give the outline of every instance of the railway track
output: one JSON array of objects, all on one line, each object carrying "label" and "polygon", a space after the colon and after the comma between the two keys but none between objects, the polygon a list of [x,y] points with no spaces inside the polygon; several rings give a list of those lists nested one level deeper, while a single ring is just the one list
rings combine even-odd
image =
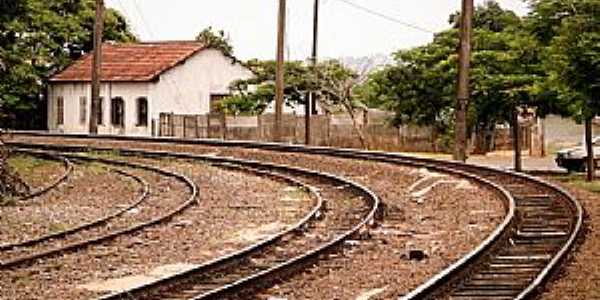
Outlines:
[{"label": "railway track", "polygon": [[[202,161],[231,168],[241,168],[247,171],[280,178],[299,184],[316,195],[319,200],[317,206],[300,222],[286,230],[239,251],[177,274],[144,285],[106,296],[100,299],[202,299],[217,298],[237,293],[248,287],[255,288],[257,283],[262,283],[266,280],[272,280],[294,268],[315,260],[335,250],[347,240],[359,234],[363,228],[374,222],[375,214],[379,206],[379,199],[367,189],[355,183],[334,175],[283,165],[222,157],[190,155],[181,153],[174,153],[143,151],[120,151],[124,155],[155,157],[169,157]],[[75,147],[49,147],[55,150],[81,151],[82,149]],[[109,149],[93,148],[94,152]]]},{"label": "railway track", "polygon": [[[117,175],[122,176],[126,178],[130,178],[141,186],[141,193],[133,203],[122,208],[105,216],[89,222],[68,229],[27,240],[13,243],[4,244],[0,244],[0,253],[6,251],[18,248],[22,249],[26,247],[30,247],[52,240],[56,240],[78,232],[105,224],[112,219],[116,218],[133,209],[143,202],[149,196],[150,186],[143,178],[119,169],[110,170]],[[23,153],[30,153],[39,154],[43,152],[32,152],[23,150]]]},{"label": "railway track", "polygon": [[[229,149],[234,148],[286,153],[296,153],[366,160],[424,167],[465,176],[492,184],[504,194],[507,207],[507,217],[498,229],[475,250],[418,288],[403,297],[403,299],[524,299],[533,295],[540,290],[570,251],[582,227],[583,210],[579,203],[563,189],[534,177],[486,167],[438,160],[410,157],[397,154],[367,151],[246,142],[228,142],[209,140],[195,140],[113,137],[104,136],[98,138],[107,143],[112,140],[115,144],[134,141],[151,145],[158,144],[186,144]],[[52,135],[40,133],[21,133],[24,137],[57,138],[60,144],[62,139],[78,139],[80,143],[93,142],[89,137]]]},{"label": "railway track", "polygon": [[27,195],[18,199],[19,201],[23,201],[32,199],[40,196],[45,194],[59,185],[68,179],[71,174],[73,170],[73,166],[70,160],[64,157],[50,153],[28,153],[28,154],[56,161],[60,161],[63,163],[65,171],[58,177],[47,185],[36,189]]},{"label": "railway track", "polygon": [[190,206],[196,201],[197,193],[197,188],[193,181],[183,175],[147,165],[114,160],[105,158],[97,158],[80,155],[42,151],[29,151],[25,149],[19,149],[20,152],[29,153],[36,155],[59,155],[74,161],[97,162],[109,165],[125,167],[153,172],[182,183],[188,189],[189,195],[184,201],[175,208],[163,214],[129,226],[113,226],[118,229],[110,229],[113,222],[122,217],[126,218],[125,213],[143,204],[149,196],[151,186],[141,178],[123,171],[115,171],[123,176],[132,177],[143,186],[142,192],[133,203],[122,209],[118,210],[96,220],[55,233],[24,241],[10,244],[0,245],[0,270],[16,267],[32,263],[40,259],[51,257],[79,250],[92,245],[108,241],[124,235],[130,234],[167,221]]}]

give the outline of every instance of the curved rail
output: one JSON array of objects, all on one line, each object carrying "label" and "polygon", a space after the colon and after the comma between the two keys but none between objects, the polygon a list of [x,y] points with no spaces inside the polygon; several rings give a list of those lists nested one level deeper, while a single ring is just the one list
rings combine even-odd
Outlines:
[{"label": "curved rail", "polygon": [[[347,179],[332,174],[279,164],[232,158],[159,151],[149,151],[125,149],[113,149],[98,147],[85,147],[85,149],[97,151],[117,150],[123,155],[131,155],[151,157],[167,157],[183,159],[199,160],[219,165],[236,166],[253,169],[258,172],[267,172],[264,170],[271,170],[269,174],[283,177],[282,173],[288,173],[319,178],[333,182],[338,186],[349,186],[368,203],[368,209],[358,222],[326,242],[309,251],[291,258],[236,281],[202,293],[195,295],[194,299],[202,299],[219,297],[256,283],[259,280],[272,276],[291,266],[297,266],[314,259],[323,254],[332,251],[346,240],[355,235],[366,226],[374,223],[376,214],[380,206],[380,201],[377,195],[365,187]],[[107,296],[99,299],[130,299],[132,294],[143,293],[149,289],[154,289],[171,284],[176,281],[237,260],[243,259],[252,253],[260,252],[268,246],[273,245],[284,237],[293,234],[302,228],[309,221],[314,218],[321,208],[322,200],[320,200],[318,209],[316,208],[302,220],[292,227],[255,244],[234,253],[214,260],[192,269],[134,288]],[[66,146],[47,146],[47,148],[81,152],[82,148]],[[315,189],[303,184],[311,190],[318,193]],[[286,178],[293,180],[290,176]]]},{"label": "curved rail", "polygon": [[[73,166],[71,162],[66,158],[61,156],[48,153],[39,153],[35,154],[27,153],[33,155],[37,155],[49,158],[53,160],[58,160],[62,161],[65,168],[65,172],[58,178],[49,184],[32,192],[25,196],[19,198],[18,201],[23,201],[35,198],[40,196],[46,193],[55,188],[60,184],[65,181],[72,174],[73,170]],[[16,150],[20,153],[21,151]]]},{"label": "curved rail", "polygon": [[[135,208],[145,201],[148,198],[150,190],[150,186],[143,178],[126,172],[122,170],[112,170],[113,172],[132,179],[141,185],[142,191],[133,203],[125,207],[110,214],[92,221],[58,232],[49,234],[36,238],[20,242],[0,245],[0,251],[10,250],[16,248],[27,247],[36,245],[53,239],[57,239],[89,229],[106,224],[111,220],[114,219]],[[39,154],[44,153],[39,151],[33,152],[23,149],[19,149],[18,152]]]},{"label": "curved rail", "polygon": [[6,269],[33,262],[39,259],[55,256],[69,252],[75,251],[86,247],[113,239],[120,236],[128,234],[156,225],[166,222],[195,203],[198,193],[198,189],[195,183],[186,176],[173,172],[147,165],[101,158],[94,158],[82,155],[70,154],[63,153],[62,155],[69,158],[79,160],[100,162],[105,164],[129,167],[151,171],[169,177],[174,178],[186,185],[190,192],[190,195],[185,202],[164,215],[155,218],[149,221],[138,224],[119,230],[108,233],[107,234],[71,243],[60,247],[5,261],[0,262],[0,270]]},{"label": "curved rail", "polygon": [[[259,242],[227,255],[212,260],[204,263],[194,268],[187,270],[135,287],[98,298],[99,300],[118,299],[129,299],[140,293],[144,293],[148,290],[156,289],[162,286],[168,286],[179,280],[209,271],[219,266],[224,265],[231,264],[238,260],[242,260],[247,256],[252,253],[274,244],[281,240],[286,236],[293,234],[302,230],[310,221],[319,217],[320,213],[323,209],[325,203],[318,189],[311,185],[305,183],[292,177],[281,174],[253,168],[242,167],[238,165],[227,163],[226,167],[230,167],[234,169],[240,169],[247,170],[253,173],[265,175],[283,180],[303,188],[316,198],[316,205],[301,220],[287,229],[267,237]],[[212,292],[214,293],[225,293],[234,289],[243,284],[248,284],[252,280],[258,280],[253,276],[252,278],[245,278],[243,282],[238,282],[225,286],[219,287],[221,288]],[[268,274],[258,274],[255,276],[263,276]]]},{"label": "curved rail", "polygon": [[[190,140],[173,138],[121,137],[109,136],[65,135],[51,134],[43,132],[14,132],[14,134],[28,136],[86,139],[96,139],[120,141],[154,143],[200,145],[220,147],[235,147],[285,152],[295,152],[309,154],[314,154],[379,161],[384,160],[401,164],[426,164],[434,166],[445,166],[446,168],[467,170],[466,173],[487,173],[489,177],[502,176],[524,180],[554,192],[562,197],[563,203],[571,210],[569,231],[561,242],[559,250],[552,253],[551,258],[527,285],[514,299],[521,299],[533,294],[549,277],[552,272],[556,270],[573,246],[577,237],[581,231],[583,220],[583,208],[577,200],[565,191],[545,181],[522,174],[483,166],[425,158],[419,158],[399,154],[374,151],[364,151],[348,149],[336,149],[324,147],[313,147],[267,143],[260,143],[241,141],[197,140]],[[504,228],[496,231],[486,242],[492,242],[487,246],[481,245],[476,251],[468,254],[475,259],[464,259],[447,269],[438,276],[419,288],[414,292],[406,296],[409,300],[412,295],[414,299],[425,295],[425,291],[441,290],[440,284],[454,281],[456,274],[461,273],[474,265],[477,257],[484,257],[493,244],[501,247],[502,241],[506,242],[506,236],[510,235],[516,221],[516,217],[512,217],[512,226],[507,226],[503,223]],[[497,233],[502,230],[502,234]]]}]

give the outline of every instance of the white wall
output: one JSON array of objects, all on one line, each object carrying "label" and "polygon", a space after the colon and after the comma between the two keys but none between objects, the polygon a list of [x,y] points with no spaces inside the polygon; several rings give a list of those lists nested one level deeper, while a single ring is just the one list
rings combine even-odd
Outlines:
[{"label": "white wall", "polygon": [[[155,84],[149,83],[102,83],[101,88],[100,95],[103,99],[102,107],[103,115],[103,123],[97,127],[99,134],[121,134],[145,136],[151,135],[152,131],[152,124],[150,119],[147,126],[137,126],[137,106],[136,102],[139,97],[149,97],[150,96]],[[50,131],[56,131],[68,133],[85,133],[89,132],[89,120],[91,108],[91,84],[87,83],[62,83],[58,84],[52,84],[49,92],[48,113],[48,127]],[[120,97],[124,99],[125,103],[124,128],[116,127],[111,124],[111,98]],[[57,115],[56,101],[59,96],[64,97],[64,121],[63,125],[57,125],[56,119]],[[81,123],[80,116],[80,99],[81,95],[87,97],[87,114],[85,123]]]},{"label": "white wall", "polygon": [[[102,83],[100,96],[103,97],[103,124],[98,127],[99,134],[121,134],[141,136],[148,136],[152,134],[152,120],[158,121],[160,113],[193,114],[205,114],[209,112],[210,94],[225,94],[229,92],[228,88],[231,82],[240,79],[247,79],[254,76],[249,70],[239,64],[233,64],[232,59],[225,56],[218,50],[204,50],[189,59],[184,63],[175,67],[161,75],[157,82],[130,83]],[[87,83],[55,83],[50,85],[48,107],[48,130],[69,133],[87,133],[89,125],[89,114],[91,110],[91,85]],[[110,117],[111,98],[120,97],[125,100],[125,128],[112,127]],[[137,126],[137,101],[138,97],[146,97],[148,101],[148,126]],[[57,113],[56,100],[60,96],[64,97],[64,125],[56,125],[56,117]],[[87,116],[85,124],[80,122],[80,96],[87,96]]]},{"label": "white wall", "polygon": [[254,76],[252,72],[238,63],[234,64],[231,58],[226,57],[219,50],[205,50],[186,61],[185,63],[162,74],[153,95],[151,103],[152,118],[158,119],[158,115],[162,112],[172,112],[176,114],[205,114],[209,113],[210,107],[210,94],[229,94],[229,86],[233,81],[241,79],[248,79]]}]

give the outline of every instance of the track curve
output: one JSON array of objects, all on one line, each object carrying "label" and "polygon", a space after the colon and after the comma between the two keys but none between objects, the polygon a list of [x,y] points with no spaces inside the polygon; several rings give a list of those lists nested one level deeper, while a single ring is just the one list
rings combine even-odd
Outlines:
[{"label": "track curve", "polygon": [[[379,161],[408,165],[415,165],[472,175],[503,186],[513,200],[513,215],[508,202],[508,220],[483,244],[469,255],[411,293],[403,299],[444,298],[473,299],[524,299],[534,294],[560,265],[571,249],[581,230],[583,219],[583,209],[577,200],[562,189],[542,180],[527,175],[481,166],[431,159],[411,157],[403,155],[383,152],[276,144],[233,141],[199,140],[187,140],[167,138],[140,138],[101,136],[99,140],[130,141],[153,143],[199,145],[217,147],[234,147],[282,152],[292,152]],[[52,137],[61,139],[74,138],[90,141],[90,137],[83,135],[56,135],[44,133],[20,132],[24,136]]]},{"label": "track curve", "polygon": [[[68,159],[64,157],[50,153],[39,153],[33,154],[38,156],[45,157],[49,159],[62,162],[66,170],[56,179],[49,184],[43,187],[37,189],[25,196],[18,199],[19,201],[23,201],[32,199],[43,195],[55,188],[62,183],[67,180],[70,175],[72,174],[73,170],[73,166],[72,162]],[[31,152],[27,154],[32,154]]]},{"label": "track curve", "polygon": [[[154,157],[166,157],[197,160],[232,167],[240,166],[249,170],[286,178],[290,181],[294,180],[319,195],[324,192],[324,184],[319,185],[318,181],[327,181],[332,182],[329,193],[355,195],[364,201],[366,206],[355,220],[349,217],[353,213],[349,211],[344,213],[334,228],[321,228],[308,226],[309,221],[315,220],[316,214],[323,215],[333,210],[334,204],[328,201],[327,211],[321,210],[321,205],[300,222],[291,228],[249,247],[194,268],[145,285],[101,298],[102,299],[127,299],[140,297],[144,299],[164,299],[167,295],[174,299],[213,299],[237,292],[241,289],[255,285],[269,277],[282,273],[287,268],[299,266],[326,253],[333,251],[345,241],[375,221],[375,216],[379,208],[380,200],[375,194],[363,186],[336,175],[285,165],[233,158],[152,151],[115,149],[123,155]],[[183,289],[177,281],[183,280],[192,281],[199,276],[205,276],[209,271],[214,273],[215,278],[220,278],[224,273],[231,277],[220,285],[207,288],[204,283],[200,289],[198,284]],[[315,235],[318,230],[327,232],[317,235],[317,244],[306,244],[315,246],[299,254],[292,252],[281,252],[275,249],[283,248],[287,250],[298,248],[283,245],[296,242],[298,247],[306,242],[295,237],[301,232],[306,235]],[[52,150],[82,151],[82,148],[49,146]],[[230,264],[246,266],[241,273],[237,268],[229,269]],[[107,148],[86,147],[95,151],[111,150]],[[306,183],[307,178],[318,178],[317,183]],[[261,259],[261,265],[257,265],[251,261]],[[296,177],[304,178],[302,180],[294,179]],[[223,271],[224,265],[227,270]],[[174,289],[173,285],[179,287]]]},{"label": "track curve", "polygon": [[[0,244],[0,251],[4,251],[8,250],[36,245],[45,242],[49,240],[56,239],[104,224],[110,220],[122,215],[128,211],[136,207],[144,201],[148,196],[150,191],[150,187],[149,183],[140,177],[122,170],[114,169],[116,170],[110,170],[121,175],[132,179],[142,186],[142,192],[133,203],[125,207],[105,216],[89,222],[58,232],[41,236],[41,237],[30,239],[25,241],[7,244]],[[35,154],[37,155],[42,154],[46,154],[45,152],[35,151],[36,152],[21,149],[17,152]]]},{"label": "track curve", "polygon": [[[146,165],[102,158],[96,158],[75,154],[61,153],[60,155],[74,160],[99,162],[111,165],[122,166],[146,170],[164,175],[175,179],[185,184],[189,191],[190,196],[181,204],[174,209],[160,216],[153,218],[148,221],[133,225],[129,227],[93,237],[52,248],[46,250],[9,259],[10,260],[0,261],[0,270],[5,269],[12,268],[31,263],[43,258],[51,257],[78,250],[96,244],[100,243],[150,227],[167,221],[187,208],[195,203],[198,193],[198,188],[192,180],[185,176],[177,173]],[[51,240],[63,238],[71,234],[101,225],[118,216],[109,216],[76,228],[70,229],[60,233],[56,236],[51,235],[42,237],[34,240],[24,242],[25,247],[45,242]],[[6,245],[2,247],[4,251],[20,247],[20,245]],[[135,202],[143,202],[147,196],[147,192],[144,192],[142,196]],[[117,212],[120,216],[128,210],[122,210]],[[58,154],[54,152],[47,152],[53,154]],[[23,152],[28,150],[21,149]]]}]

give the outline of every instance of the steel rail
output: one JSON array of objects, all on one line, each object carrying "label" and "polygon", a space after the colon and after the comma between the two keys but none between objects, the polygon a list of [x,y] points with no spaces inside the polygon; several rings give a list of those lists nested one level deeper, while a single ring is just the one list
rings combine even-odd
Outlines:
[{"label": "steel rail", "polygon": [[[110,171],[132,179],[141,186],[141,194],[136,198],[134,202],[125,207],[100,218],[73,227],[59,232],[48,234],[35,238],[19,242],[7,244],[0,244],[0,251],[4,251],[12,249],[33,246],[51,240],[62,238],[79,232],[103,225],[114,219],[135,208],[145,201],[148,198],[150,190],[150,186],[147,181],[140,177],[124,171],[122,170],[115,169]],[[16,149],[17,152],[33,154],[43,154],[49,152],[32,151],[21,149]]]},{"label": "steel rail", "polygon": [[[80,151],[84,150],[103,151],[117,151],[122,155],[130,155],[152,157],[166,157],[204,161],[215,164],[232,166],[236,165],[257,170],[273,170],[277,173],[290,173],[303,176],[310,176],[332,181],[342,185],[350,186],[363,196],[368,205],[367,213],[354,225],[334,238],[309,251],[254,274],[190,299],[198,299],[215,298],[251,285],[262,279],[266,278],[291,266],[300,265],[334,249],[367,226],[375,223],[375,216],[380,207],[380,200],[372,191],[361,185],[342,177],[327,173],[279,164],[207,155],[197,155],[185,153],[176,153],[161,151],[152,151],[98,147],[83,147],[45,145],[44,148],[65,151]],[[267,239],[229,255],[215,259],[200,266],[147,284],[100,298],[104,300],[109,299],[130,299],[132,294],[144,292],[145,290],[162,286],[218,266],[227,264],[255,252],[260,251],[266,247],[297,231],[316,215],[317,209],[294,226]],[[36,145],[27,145],[23,144],[19,147],[36,147]]]},{"label": "steel rail", "polygon": [[60,160],[64,164],[65,170],[62,175],[49,184],[32,192],[25,196],[18,198],[18,201],[23,201],[32,199],[40,196],[45,194],[67,180],[68,177],[72,174],[73,170],[73,165],[68,159],[64,157],[51,154],[44,154],[40,153],[39,156],[45,157],[49,158],[53,160]]},{"label": "steel rail", "polygon": [[[457,267],[477,259],[483,251],[488,249],[499,236],[504,233],[514,219],[514,200],[507,191],[494,183],[468,173],[433,165],[423,163],[405,162],[402,164],[408,164],[419,167],[425,167],[436,170],[457,175],[474,180],[487,185],[499,192],[504,200],[507,207],[507,215],[500,227],[498,227],[490,237],[476,249],[455,264]],[[105,151],[118,151],[122,153],[136,153],[136,150],[126,149],[122,149],[111,147],[91,147],[87,146],[83,147],[75,146],[60,146],[57,148],[67,148],[71,151],[79,151],[87,149]],[[176,154],[162,151],[145,151],[145,153],[158,156],[172,156],[185,158],[189,158],[190,156],[197,157],[204,159],[214,159],[214,156],[191,155],[187,154],[183,155],[175,153]],[[453,268],[451,268],[445,273],[449,274],[453,274],[457,271]],[[388,158],[386,161],[391,162]]]},{"label": "steel rail", "polygon": [[[98,298],[98,300],[121,299],[128,299],[135,298],[134,294],[143,293],[147,290],[155,289],[163,286],[167,286],[177,281],[215,268],[221,265],[226,265],[232,263],[245,257],[256,251],[260,251],[268,246],[272,245],[281,240],[286,236],[301,231],[305,227],[313,220],[319,217],[324,207],[325,202],[321,194],[318,189],[295,178],[278,173],[263,170],[250,167],[243,167],[239,165],[226,162],[218,165],[235,169],[246,170],[256,174],[261,174],[280,179],[301,187],[306,190],[315,197],[316,203],[310,211],[300,220],[288,228],[280,232],[270,235],[259,242],[251,245],[227,255],[213,259],[194,268],[190,269],[125,290],[117,292]],[[221,288],[217,293],[224,293],[235,288],[239,285],[246,283],[255,278],[247,278],[242,282],[238,282]]]},{"label": "steel rail", "polygon": [[6,261],[0,261],[0,270],[12,268],[25,264],[31,263],[39,259],[51,257],[70,252],[82,249],[86,247],[108,241],[118,237],[148,228],[168,221],[195,203],[198,193],[198,189],[195,183],[186,176],[173,172],[147,165],[140,164],[103,158],[96,158],[80,155],[63,153],[62,155],[68,158],[84,161],[100,162],[105,164],[121,166],[141,169],[160,174],[164,176],[173,178],[185,184],[189,191],[190,196],[179,206],[164,215],[152,219],[148,221],[130,226],[130,227],[115,231],[99,236],[75,242],[59,247],[16,258]]},{"label": "steel rail", "polygon": [[[485,166],[427,158],[420,158],[394,153],[388,153],[376,151],[366,151],[350,149],[337,149],[325,147],[314,147],[269,143],[262,143],[242,141],[198,140],[193,140],[174,138],[129,137],[117,136],[104,136],[92,137],[85,135],[73,135],[55,134],[44,132],[20,132],[12,132],[21,136],[69,139],[79,139],[90,140],[95,139],[131,142],[133,141],[158,144],[176,144],[199,145],[219,147],[237,147],[251,149],[258,149],[285,152],[295,152],[309,154],[316,154],[379,161],[383,159],[395,160],[399,163],[422,163],[443,166],[447,168],[459,168],[470,170],[470,172],[486,172],[520,179],[535,183],[541,186],[555,191],[564,197],[573,214],[573,225],[568,238],[558,252],[554,254],[551,260],[524,291],[516,299],[524,298],[533,295],[558,267],[574,245],[577,237],[581,232],[583,221],[583,209],[580,203],[572,196],[565,191],[545,181],[527,175]],[[460,265],[454,265],[444,271],[447,275],[439,277],[438,283],[451,280],[452,274],[458,273],[471,265],[472,260],[466,260]],[[419,287],[419,290],[437,289],[431,281]],[[479,247],[480,252],[477,256],[482,256],[489,247]],[[503,232],[508,233],[510,226],[506,226]],[[499,242],[501,234],[493,239]]]}]

